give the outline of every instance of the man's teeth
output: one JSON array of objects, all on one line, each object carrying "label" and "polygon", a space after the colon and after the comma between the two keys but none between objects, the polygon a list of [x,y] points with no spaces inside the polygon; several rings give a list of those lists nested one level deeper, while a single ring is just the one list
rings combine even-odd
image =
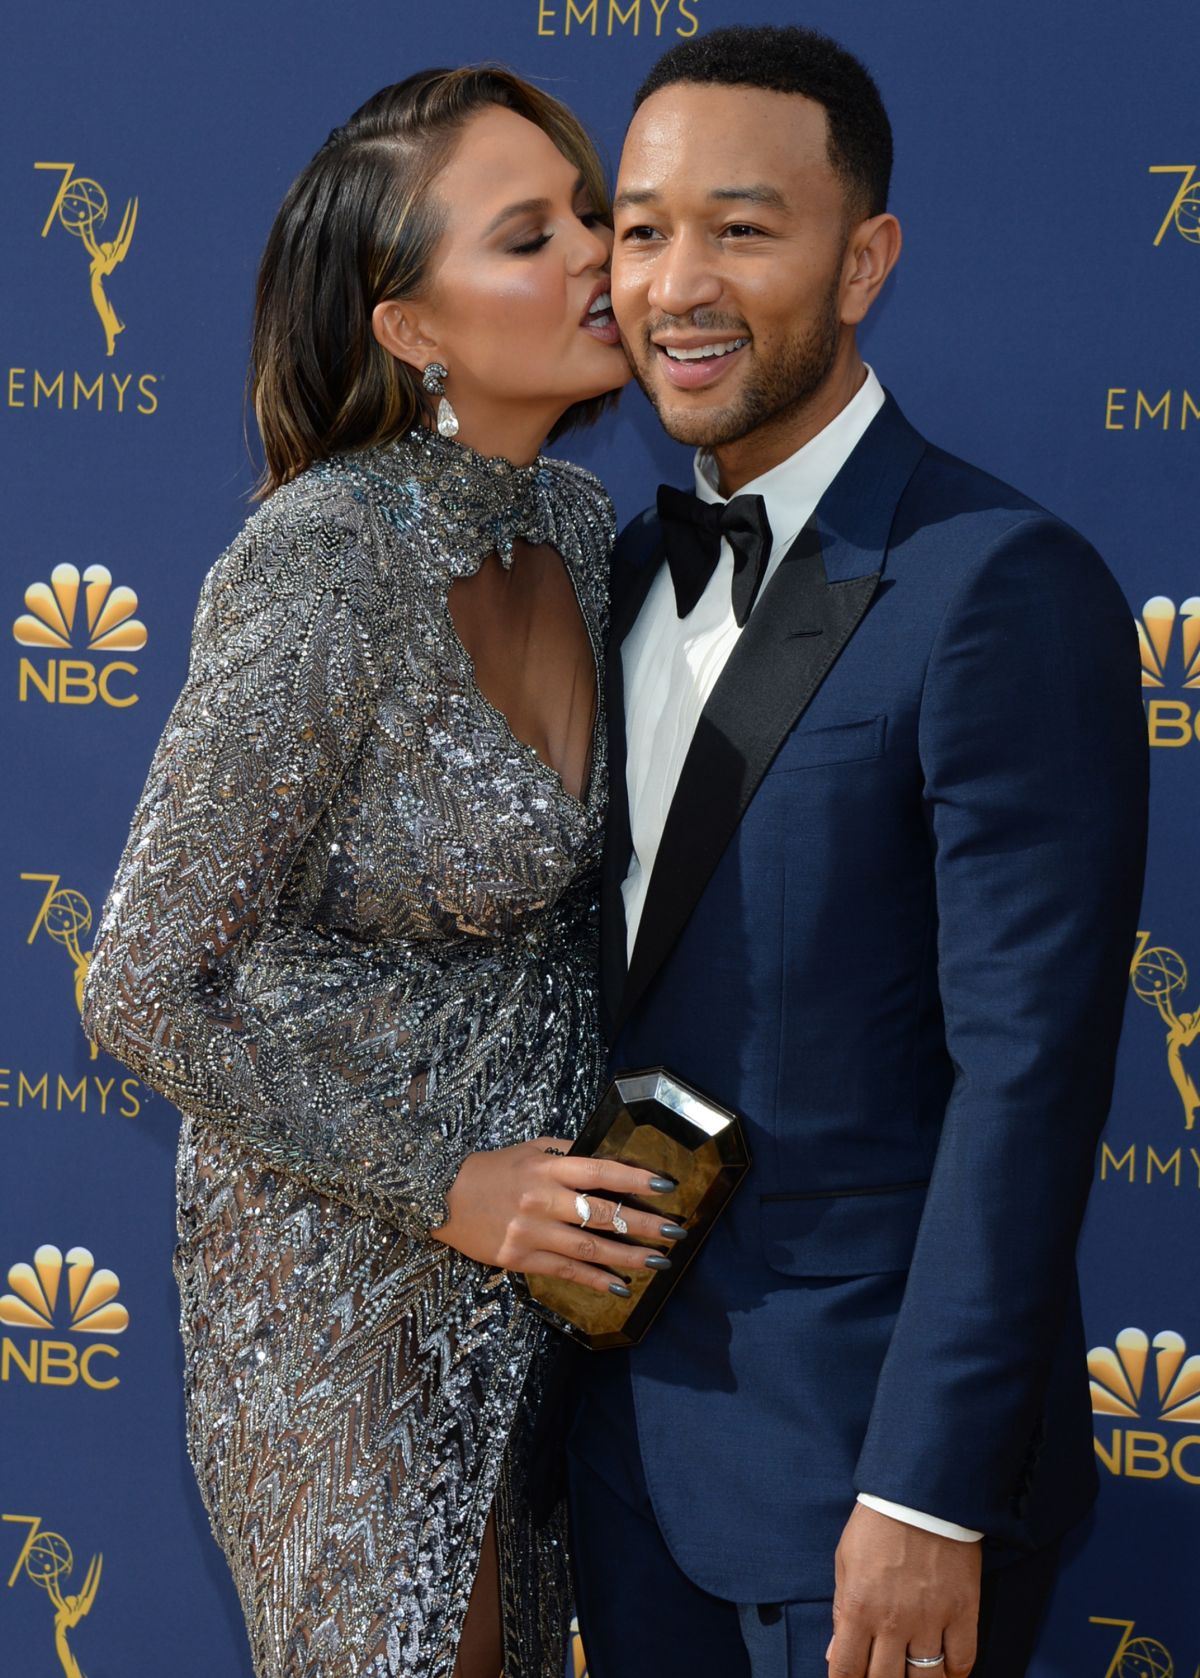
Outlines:
[{"label": "man's teeth", "polygon": [[588,314],[593,315],[603,312],[608,312],[611,308],[611,297],[609,293],[605,292],[600,295],[589,307]]},{"label": "man's teeth", "polygon": [[723,344],[711,344],[691,349],[678,348],[663,346],[665,353],[669,358],[677,360],[691,360],[724,356],[749,344],[749,338],[740,338]]}]

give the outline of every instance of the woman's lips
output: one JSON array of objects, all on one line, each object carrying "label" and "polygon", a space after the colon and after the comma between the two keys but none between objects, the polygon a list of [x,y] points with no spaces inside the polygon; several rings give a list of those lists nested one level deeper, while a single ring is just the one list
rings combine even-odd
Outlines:
[{"label": "woman's lips", "polygon": [[609,345],[619,344],[620,340],[619,328],[611,311],[606,311],[597,315],[586,317],[580,328],[600,342]]}]

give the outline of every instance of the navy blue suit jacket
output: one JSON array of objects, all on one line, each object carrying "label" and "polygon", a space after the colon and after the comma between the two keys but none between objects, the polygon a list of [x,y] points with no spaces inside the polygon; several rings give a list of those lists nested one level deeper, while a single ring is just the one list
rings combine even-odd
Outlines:
[{"label": "navy blue suit jacket", "polygon": [[642,1455],[656,1515],[677,1562],[704,1589],[734,1601],[830,1597],[834,1550],[858,1489],[985,1531],[991,1548],[1047,1543],[1083,1516],[1096,1491],[1085,1358],[1074,1254],[1111,1085],[1144,869],[1148,760],[1133,617],[1111,573],[1081,536],[1005,485],[924,442],[889,398],[763,593],[702,715],[667,822],[627,974],[621,884],[629,859],[620,647],[663,555],[655,514],[636,519],[617,544],[609,686],[614,799],[603,898],[605,992],[618,1068],[663,1064],[744,1116],[753,1168],[630,1365]]}]

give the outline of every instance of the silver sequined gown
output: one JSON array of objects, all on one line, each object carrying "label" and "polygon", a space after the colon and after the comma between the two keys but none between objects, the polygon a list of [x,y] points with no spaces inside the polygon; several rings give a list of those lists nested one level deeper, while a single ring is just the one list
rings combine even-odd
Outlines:
[{"label": "silver sequined gown", "polygon": [[604,644],[612,507],[590,474],[547,458],[521,469],[424,433],[314,465],[257,510],[205,580],[196,617],[189,674],[159,744],[101,922],[83,1006],[87,1032],[181,1109],[176,1274],[181,1293],[190,1451],[206,1506],[243,1603],[257,1678],[450,1678],[489,1509],[496,1503],[508,1678],[561,1678],[570,1604],[561,1519],[535,1529],[523,1493],[525,1450],[550,1334],[522,1308],[508,1279],[427,1237],[445,1215],[445,1194],[467,1152],[576,1130],[597,1094],[603,1064],[596,1015],[595,901],[606,787],[603,716],[597,715],[589,786],[577,801],[480,693],[447,607],[449,586],[495,551],[510,564],[514,539],[554,545],[569,572],[597,659]]}]

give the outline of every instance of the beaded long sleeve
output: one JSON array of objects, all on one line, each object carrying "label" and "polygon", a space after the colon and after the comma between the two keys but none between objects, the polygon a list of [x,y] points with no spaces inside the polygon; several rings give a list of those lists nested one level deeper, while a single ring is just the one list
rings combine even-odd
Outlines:
[{"label": "beaded long sleeve", "polygon": [[[187,1114],[233,1129],[248,1151],[332,1196],[419,1232],[445,1221],[445,1195],[464,1154],[441,1131],[427,1101],[431,1068],[419,1064],[418,1032],[389,1020],[381,1036],[352,1006],[318,1028],[317,1009],[346,988],[338,964],[371,965],[369,951],[353,951],[319,925],[289,929],[296,962],[305,961],[312,992],[282,997],[268,1013],[256,1004],[245,983],[257,931],[272,914],[304,846],[310,842],[359,749],[379,695],[379,673],[373,642],[381,606],[378,569],[367,507],[336,493],[300,507],[286,492],[254,517],[209,573],[196,612],[188,679],[163,732],[102,919],[83,1001],[86,1032]],[[389,1061],[386,1079],[371,1062],[378,1055]]]}]

